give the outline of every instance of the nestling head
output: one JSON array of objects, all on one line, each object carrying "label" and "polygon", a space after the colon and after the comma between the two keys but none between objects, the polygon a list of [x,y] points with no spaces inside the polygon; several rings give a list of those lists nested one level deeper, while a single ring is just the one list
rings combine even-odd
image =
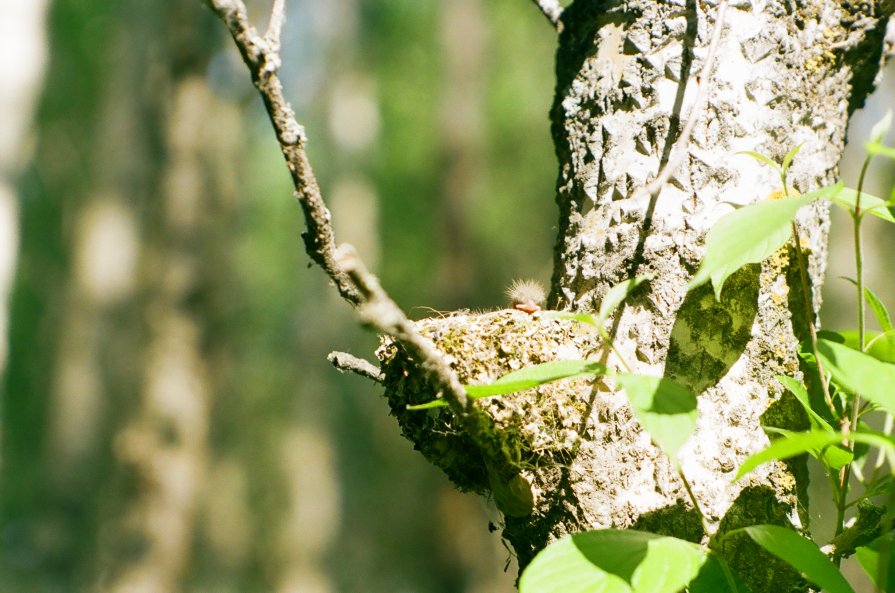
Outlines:
[{"label": "nestling head", "polygon": [[546,293],[544,287],[537,281],[529,279],[525,280],[518,279],[513,281],[506,291],[506,295],[509,297],[512,307],[518,310],[531,314],[539,312],[546,299]]}]

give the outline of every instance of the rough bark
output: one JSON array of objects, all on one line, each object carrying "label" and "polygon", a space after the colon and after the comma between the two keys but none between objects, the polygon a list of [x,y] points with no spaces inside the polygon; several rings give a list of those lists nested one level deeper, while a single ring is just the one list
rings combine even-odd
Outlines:
[{"label": "rough bark", "polygon": [[[689,1],[575,2],[562,13],[557,60],[557,92],[551,116],[560,172],[556,189],[560,216],[550,308],[593,312],[610,286],[635,275],[650,274],[653,281],[630,299],[614,319],[611,335],[622,357],[640,373],[670,377],[689,386],[698,397],[699,429],[682,453],[683,471],[706,518],[706,534],[677,474],[632,417],[623,394],[600,382],[545,388],[482,404],[493,422],[492,452],[471,441],[447,412],[407,412],[405,404],[426,401],[435,393],[400,346],[388,340],[380,352],[386,375],[387,395],[407,437],[463,489],[491,493],[506,517],[504,532],[524,567],[538,550],[562,534],[603,527],[634,527],[699,541],[747,524],[772,523],[807,528],[806,474],[803,462],[768,464],[738,483],[731,483],[735,470],[748,455],[768,445],[762,426],[804,427],[803,415],[772,378],[778,374],[803,376],[795,351],[819,305],[828,218],[823,204],[799,214],[798,228],[808,264],[814,311],[806,308],[793,246],[784,247],[763,264],[747,267],[728,280],[719,303],[708,286],[688,293],[685,286],[700,262],[704,235],[713,223],[735,206],[765,199],[780,186],[776,173],[737,151],[758,151],[778,161],[797,144],[804,144],[790,171],[791,184],[802,193],[834,181],[850,114],[863,103],[878,73],[892,3],[735,1],[719,25],[714,6]],[[619,365],[603,344],[573,323],[534,318],[515,312],[453,317],[422,322],[421,329],[446,354],[463,382],[482,382],[530,364],[563,358],[588,357]],[[721,550],[756,591],[804,590],[798,577],[761,555],[748,542],[729,538]],[[707,99],[688,145],[676,145],[682,121],[690,116],[698,85],[707,85]],[[642,191],[678,150],[686,150],[683,164],[656,195]],[[715,26],[723,26],[716,66],[708,80],[697,79]]]}]

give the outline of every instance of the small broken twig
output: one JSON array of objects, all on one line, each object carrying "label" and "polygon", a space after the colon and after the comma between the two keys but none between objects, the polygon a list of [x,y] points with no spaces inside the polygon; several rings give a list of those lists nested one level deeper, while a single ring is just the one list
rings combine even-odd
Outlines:
[{"label": "small broken twig", "polygon": [[345,352],[333,351],[327,356],[327,360],[337,369],[342,372],[351,372],[379,383],[384,382],[384,375],[380,369],[373,364],[366,360]]}]

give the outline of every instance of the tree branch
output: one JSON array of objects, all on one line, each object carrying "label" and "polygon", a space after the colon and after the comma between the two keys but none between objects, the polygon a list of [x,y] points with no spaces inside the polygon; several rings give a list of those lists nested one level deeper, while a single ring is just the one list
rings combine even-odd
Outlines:
[{"label": "tree branch", "polygon": [[284,97],[282,86],[277,74],[281,62],[279,54],[279,33],[283,20],[283,0],[274,0],[271,20],[267,34],[262,37],[249,22],[243,0],[203,0],[226,25],[251,74],[253,82],[261,95],[292,177],[296,197],[301,205],[308,228],[303,236],[307,253],[330,277],[343,298],[356,307],[363,322],[374,329],[397,339],[418,362],[432,383],[438,397],[443,397],[468,433],[480,446],[487,457],[489,449],[486,434],[489,420],[468,397],[456,374],[432,342],[422,335],[381,287],[377,278],[367,270],[352,246],[344,244],[337,248],[331,224],[331,215],[325,204],[305,150],[306,137],[304,129],[296,120],[292,109]]},{"label": "tree branch", "polygon": [[561,18],[563,9],[558,0],[532,0],[544,15],[557,30],[561,30]]},{"label": "tree branch", "polygon": [[334,260],[335,242],[330,220],[331,215],[322,198],[316,178],[308,161],[305,149],[306,136],[304,129],[295,119],[294,112],[284,97],[281,83],[277,74],[280,64],[277,27],[282,23],[281,11],[273,10],[270,31],[273,42],[265,36],[261,36],[248,21],[246,8],[242,0],[205,0],[206,4],[213,10],[226,25],[243,59],[250,71],[253,82],[262,97],[292,178],[296,196],[302,208],[308,228],[303,237],[308,255],[323,268],[334,282],[341,296],[353,305],[361,304],[361,296],[343,270],[339,269]]},{"label": "tree branch", "polygon": [[363,302],[357,307],[359,316],[365,324],[399,340],[416,360],[420,362],[424,370],[436,381],[452,409],[461,417],[472,414],[472,402],[467,398],[465,390],[450,366],[431,341],[420,334],[412,323],[382,288],[377,278],[368,271],[352,246],[344,243],[337,249],[337,263],[349,276],[359,289],[364,298]]}]

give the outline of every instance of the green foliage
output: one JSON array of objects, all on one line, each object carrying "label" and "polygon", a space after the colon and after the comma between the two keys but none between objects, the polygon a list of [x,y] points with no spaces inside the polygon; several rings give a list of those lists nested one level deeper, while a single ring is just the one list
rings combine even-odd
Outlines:
[{"label": "green foliage", "polygon": [[856,210],[858,196],[860,195],[861,216],[868,213],[888,222],[895,223],[895,217],[892,213],[892,204],[880,198],[864,192],[859,192],[855,189],[847,187],[843,187],[837,192],[828,197],[831,201],[853,215]]},{"label": "green foliage", "polygon": [[838,445],[848,438],[856,442],[861,442],[884,449],[890,454],[895,453],[895,442],[885,435],[873,432],[853,432],[847,438],[838,432],[832,431],[815,430],[799,433],[789,433],[776,440],[767,448],[752,455],[743,462],[736,475],[736,480],[741,478],[763,464],[771,461],[787,459],[799,455],[816,451],[821,451],[829,447]]},{"label": "green foliage", "polygon": [[789,168],[794,158],[804,144],[804,143],[796,146],[786,154],[782,162],[778,164],[765,155],[752,151],[742,151],[736,154],[742,154],[753,158],[764,164],[771,166],[777,172],[780,177],[782,187],[787,191],[787,177]]},{"label": "green foliage", "polygon": [[[878,590],[888,593],[895,591],[895,556],[892,552],[892,547],[895,542],[895,537],[890,533],[875,540],[866,546],[859,546],[856,551],[856,556],[861,566]],[[883,562],[879,561],[882,556]]]},{"label": "green foliage", "polygon": [[771,553],[784,560],[799,571],[806,579],[814,583],[828,593],[854,593],[853,589],[844,578],[837,568],[813,542],[799,535],[793,530],[774,525],[755,525],[743,529],[754,541]]},{"label": "green foliage", "polygon": [[890,129],[892,122],[892,112],[890,109],[883,118],[873,126],[867,143],[865,143],[865,149],[869,156],[880,155],[889,158],[895,159],[895,149],[887,146],[882,143],[883,139]]},{"label": "green foliage", "polygon": [[[877,321],[884,332],[895,331],[895,326],[893,326],[890,315],[887,308],[879,298],[870,288],[865,286],[864,289],[864,299],[870,307]],[[857,282],[849,277],[845,279],[857,286]]]},{"label": "green foliage", "polygon": [[832,380],[842,389],[851,394],[860,393],[862,397],[891,414],[895,414],[895,392],[892,388],[895,384],[895,365],[882,362],[868,355],[838,343],[820,338],[817,343],[817,354],[825,369],[832,373]]},{"label": "green foliage", "polygon": [[[504,395],[533,388],[543,384],[563,379],[585,376],[598,376],[604,374],[606,370],[604,365],[594,361],[582,360],[561,360],[539,364],[506,374],[492,383],[483,385],[466,385],[465,389],[468,396],[474,399]],[[406,406],[411,410],[422,410],[445,406],[447,402],[442,399],[437,399],[423,404]]]},{"label": "green foliage", "polygon": [[696,398],[690,390],[671,379],[624,373],[618,373],[615,377],[617,384],[625,391],[635,416],[654,441],[665,453],[676,467],[679,467],[678,452],[695,431],[697,415]]},{"label": "green foliage", "polygon": [[713,553],[709,550],[706,561],[696,578],[690,582],[687,588],[688,593],[750,593],[749,589],[736,574],[732,571],[723,558]]},{"label": "green foliage", "polygon": [[774,378],[797,398],[809,416],[809,421],[815,429],[828,430],[832,430],[832,428],[826,420],[812,408],[807,390],[801,382],[791,377],[779,375]]},{"label": "green foliage", "polygon": [[690,291],[711,279],[716,297],[719,301],[724,281],[732,274],[745,265],[763,261],[786,243],[790,239],[792,222],[799,209],[817,199],[829,197],[841,189],[841,183],[800,196],[760,202],[734,211],[721,218],[710,230],[706,239],[706,254],[696,274],[689,285]]},{"label": "green foliage", "polygon": [[893,117],[893,113],[890,109],[880,121],[875,124],[872,128],[866,145],[865,146],[867,152],[873,154],[869,147],[880,145],[891,127]]},{"label": "green foliage", "polygon": [[467,394],[475,398],[503,395],[535,387],[543,384],[562,379],[585,376],[599,376],[606,372],[605,366],[594,361],[582,360],[562,360],[544,363],[509,373],[489,385],[474,385],[466,386]]},{"label": "green foliage", "polygon": [[565,536],[539,553],[522,574],[519,584],[520,593],[677,593],[698,574],[706,559],[706,552],[701,546],[680,539],[632,530],[605,529]]},{"label": "green foliage", "polygon": [[651,278],[648,276],[640,276],[638,277],[626,280],[614,286],[607,292],[602,301],[599,310],[598,316],[599,324],[602,325],[621,303],[639,286]]}]

